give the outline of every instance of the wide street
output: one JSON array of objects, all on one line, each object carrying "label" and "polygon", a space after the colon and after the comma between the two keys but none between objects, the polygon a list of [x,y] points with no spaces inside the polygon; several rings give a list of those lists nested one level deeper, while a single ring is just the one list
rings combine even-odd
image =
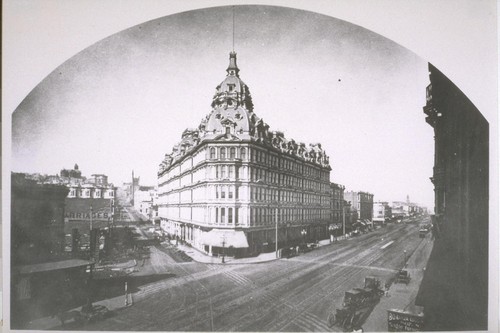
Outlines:
[{"label": "wide street", "polygon": [[313,251],[296,257],[255,264],[206,264],[195,262],[177,262],[159,248],[151,247],[151,255],[138,274],[150,278],[156,276],[161,277],[141,286],[133,292],[133,305],[116,311],[112,317],[86,326],[88,330],[119,330],[206,331],[294,331],[299,332],[334,331],[339,328],[328,328],[326,322],[329,312],[341,306],[344,292],[355,287],[362,287],[365,276],[377,276],[383,284],[394,276],[396,271],[402,267],[405,260],[429,238],[418,238],[419,224],[430,221],[418,217],[414,223],[391,224],[366,234],[321,247]]}]

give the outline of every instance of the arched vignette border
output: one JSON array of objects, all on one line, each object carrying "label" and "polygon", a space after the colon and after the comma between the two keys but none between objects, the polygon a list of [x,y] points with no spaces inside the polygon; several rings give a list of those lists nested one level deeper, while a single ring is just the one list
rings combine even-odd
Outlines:
[{"label": "arched vignette border", "polygon": [[[492,138],[496,144],[497,140],[497,116],[496,111],[497,113],[497,107],[490,108],[489,106],[487,111],[479,106],[480,111],[487,112],[487,117],[492,125]],[[448,39],[451,40],[456,39],[456,35],[460,35],[460,31],[468,30],[471,26],[465,23],[457,21],[455,24],[455,28],[450,29],[453,33],[449,33],[447,37],[438,37],[437,40],[444,40]],[[467,59],[467,50],[465,49],[455,48],[455,49],[451,46],[447,45],[447,49],[453,54],[461,54],[457,59],[461,59],[463,54]],[[434,27],[430,26],[428,30],[429,34],[428,38],[432,39],[434,36],[438,34],[439,29],[440,25],[438,21]],[[327,15],[332,15],[329,13],[323,12],[318,10],[318,8],[307,8],[308,5],[306,5],[302,2],[298,1],[298,5],[305,6],[304,10],[305,9],[317,12],[320,12]],[[444,66],[440,66],[440,60],[433,61],[437,66],[437,67],[442,69],[445,74],[456,72],[453,70],[448,70],[450,71],[444,70],[448,67]],[[475,71],[478,76],[470,76],[471,80],[472,81],[481,83],[481,71]],[[478,62],[476,58],[472,58],[476,60],[470,61],[465,60],[461,61],[457,61],[462,65],[458,65],[458,67],[467,65],[471,63],[477,64]],[[341,16],[336,15],[337,18],[345,19],[350,22],[358,24],[369,29],[370,28],[362,23],[358,23],[349,20]],[[497,177],[496,166],[492,173],[492,181],[496,183]],[[408,17],[408,11],[404,10],[404,8],[399,8],[403,14],[400,16]],[[497,156],[496,151],[492,154],[491,158],[492,162],[497,160],[495,157]],[[412,48],[408,48],[420,55],[423,54],[418,49]],[[496,198],[498,198],[498,193],[494,193],[492,197],[495,203],[497,201]],[[413,23],[411,19],[408,20],[407,25],[415,24],[415,21],[419,19],[417,17]],[[388,35],[374,29],[370,29],[384,36]],[[455,5],[450,5],[450,12],[456,9]],[[456,84],[460,87],[462,87],[460,80],[455,80]],[[288,2],[286,6],[293,6],[296,2]],[[3,186],[7,186],[11,183],[8,180],[3,182],[5,185]],[[497,208],[493,213],[495,218],[498,216]],[[487,67],[486,72],[491,66],[491,62],[486,64]],[[391,39],[397,42],[401,44],[401,45],[405,45],[405,42],[401,43],[396,39]],[[407,8],[412,6],[412,3],[406,3]],[[425,57],[432,62],[434,57]],[[379,5],[381,1],[376,4],[371,4],[375,7]],[[272,5],[279,5],[279,2],[273,2]],[[414,6],[419,6],[415,0],[413,4]],[[86,47],[80,47],[77,51],[78,51]],[[228,4],[227,1],[219,4]],[[374,8],[373,12],[375,13],[378,11]],[[173,14],[171,13],[166,13],[162,15]],[[463,7],[458,9],[464,11]],[[8,110],[4,110],[4,112],[11,112]],[[365,3],[364,6],[371,6]],[[493,100],[496,100],[498,98],[493,97]],[[439,55],[435,57],[439,60]],[[36,64],[36,59],[32,61]],[[464,79],[469,80],[469,76]],[[498,145],[494,144],[493,147],[494,148]],[[494,83],[499,82],[496,79]],[[471,94],[471,98],[474,100],[473,96]],[[6,122],[4,116],[4,125]],[[422,4],[425,5],[429,6],[428,2],[427,4]],[[470,46],[468,47],[474,48],[474,46]],[[7,63],[5,67],[9,67]],[[493,82],[489,81],[489,85]],[[8,242],[4,242],[4,246]],[[127,25],[130,26],[136,23]],[[492,29],[488,29],[489,32]],[[5,210],[3,214],[6,214]],[[497,220],[496,218],[491,220]],[[402,30],[404,31],[404,27]],[[7,94],[7,98],[9,97]],[[493,116],[493,118],[489,117]],[[490,244],[492,243],[494,242],[490,242]],[[72,53],[75,54],[76,52]],[[369,9],[366,10],[369,11]],[[101,39],[102,38],[96,38]],[[492,67],[495,68],[495,66]],[[195,8],[190,8],[193,9]],[[390,23],[393,24],[395,23]],[[412,29],[414,28],[409,28]],[[439,53],[441,52],[436,52]],[[28,67],[30,66],[25,66]],[[5,83],[4,86],[5,88]],[[491,101],[491,96],[490,99]],[[496,186],[495,189],[496,191]],[[496,234],[499,232],[495,233]]]}]

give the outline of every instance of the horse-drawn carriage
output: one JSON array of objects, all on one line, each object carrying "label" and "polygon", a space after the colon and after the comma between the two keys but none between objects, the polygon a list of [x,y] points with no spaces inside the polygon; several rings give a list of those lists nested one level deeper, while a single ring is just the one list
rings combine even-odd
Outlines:
[{"label": "horse-drawn carriage", "polygon": [[402,269],[397,272],[395,280],[395,283],[405,283],[407,286],[411,278],[409,272],[406,270]]},{"label": "horse-drawn carriage", "polygon": [[366,277],[364,287],[362,288],[355,288],[345,292],[341,309],[336,309],[336,311],[329,314],[327,321],[328,326],[331,327],[336,325],[346,330],[348,330],[358,325],[361,318],[367,311],[378,303],[384,292],[381,288],[380,280],[374,277]]}]

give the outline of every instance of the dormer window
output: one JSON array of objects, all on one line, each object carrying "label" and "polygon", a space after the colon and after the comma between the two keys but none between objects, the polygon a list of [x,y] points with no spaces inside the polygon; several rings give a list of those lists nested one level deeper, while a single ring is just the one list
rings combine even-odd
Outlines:
[{"label": "dormer window", "polygon": [[230,134],[230,127],[228,126],[229,127],[225,127],[225,134],[228,135]]},{"label": "dormer window", "polygon": [[234,91],[235,87],[235,84],[228,84],[229,92],[230,92]]}]

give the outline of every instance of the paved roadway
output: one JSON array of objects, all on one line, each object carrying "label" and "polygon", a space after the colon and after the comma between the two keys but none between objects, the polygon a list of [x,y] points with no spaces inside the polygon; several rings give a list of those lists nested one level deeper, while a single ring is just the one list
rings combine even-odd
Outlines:
[{"label": "paved roadway", "polygon": [[423,240],[418,235],[419,221],[412,224],[393,224],[361,236],[332,244],[294,258],[256,264],[228,265],[191,262],[179,264],[159,249],[152,248],[151,258],[140,273],[145,275],[171,273],[176,276],[142,286],[133,296],[134,305],[117,311],[113,317],[87,326],[88,330],[123,330],[202,331],[265,331],[316,332],[333,331],[325,325],[328,313],[341,304],[344,291],[362,286],[365,276],[374,275],[380,278],[383,283],[394,275],[395,271],[402,267],[406,249],[408,258]]},{"label": "paved roadway", "polygon": [[145,220],[145,217],[141,214],[135,210],[136,209],[132,206],[122,206],[121,209],[121,219],[132,221],[141,221]]}]

